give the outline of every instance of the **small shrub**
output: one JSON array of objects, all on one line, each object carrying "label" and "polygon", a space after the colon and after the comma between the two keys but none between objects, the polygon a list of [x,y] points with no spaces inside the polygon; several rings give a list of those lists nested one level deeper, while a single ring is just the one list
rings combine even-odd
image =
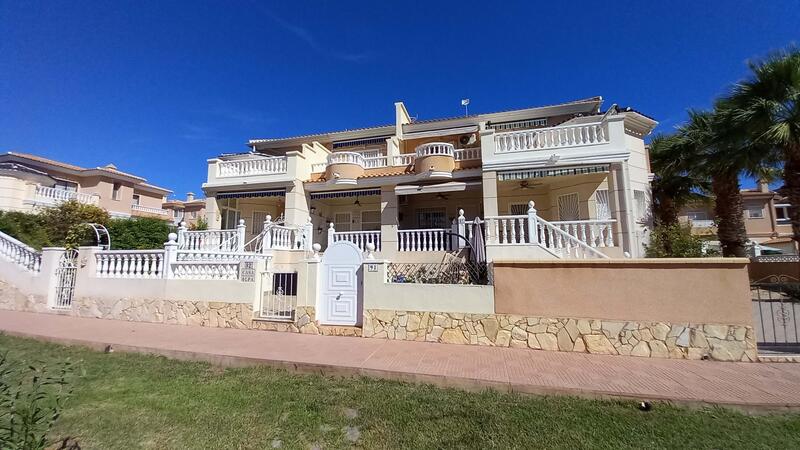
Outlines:
[{"label": "small shrub", "polygon": [[203,217],[199,217],[196,222],[190,225],[189,229],[193,231],[201,231],[208,230],[208,224],[207,220]]},{"label": "small shrub", "polygon": [[107,227],[111,238],[112,249],[159,249],[163,247],[168,238],[168,234],[173,231],[174,227],[164,220],[152,218],[137,218],[135,219],[112,219]]},{"label": "small shrub", "polygon": [[48,444],[47,435],[60,416],[65,404],[71,393],[70,380],[72,373],[72,365],[69,361],[61,362],[53,370],[42,364],[23,367],[10,361],[7,354],[0,355],[0,448],[11,450],[37,450],[46,448]]},{"label": "small shrub", "polygon": [[36,214],[12,211],[10,212],[0,212],[0,231],[1,231],[37,249],[48,246],[54,245],[42,224],[41,217]]},{"label": "small shrub", "polygon": [[55,207],[43,209],[39,214],[42,227],[53,245],[71,248],[87,244],[94,244],[94,238],[86,226],[81,225],[87,223],[97,223],[105,225],[109,223],[110,217],[107,211],[98,206],[83,204],[72,199]]},{"label": "small shrub", "polygon": [[703,242],[701,238],[692,234],[690,225],[678,225],[668,226],[657,226],[652,232],[650,238],[650,242],[646,247],[646,256],[649,258],[682,258],[703,257]]}]

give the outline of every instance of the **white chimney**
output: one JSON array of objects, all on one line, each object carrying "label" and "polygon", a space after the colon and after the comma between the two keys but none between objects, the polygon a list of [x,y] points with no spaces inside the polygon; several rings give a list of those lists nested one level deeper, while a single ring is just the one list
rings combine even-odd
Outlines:
[{"label": "white chimney", "polygon": [[195,194],[192,192],[188,192],[186,195],[186,200],[187,202],[191,202],[194,200]]}]

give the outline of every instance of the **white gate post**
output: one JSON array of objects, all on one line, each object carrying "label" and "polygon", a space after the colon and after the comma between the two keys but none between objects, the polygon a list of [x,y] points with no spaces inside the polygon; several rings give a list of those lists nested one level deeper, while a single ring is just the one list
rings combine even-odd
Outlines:
[{"label": "white gate post", "polygon": [[65,248],[59,247],[46,247],[42,249],[42,259],[40,273],[40,279],[44,281],[46,292],[47,306],[52,307],[56,305],[56,287],[58,283],[57,276],[57,271],[61,257],[65,252]]},{"label": "white gate post", "polygon": [[465,223],[466,221],[463,209],[459,209],[458,213],[458,217],[456,218],[455,231],[459,236],[465,237],[462,239],[457,236],[455,238],[457,242],[453,248],[461,249],[465,247],[467,243],[465,242],[466,236],[466,227]]},{"label": "white gate post", "polygon": [[529,244],[539,244],[538,229],[538,225],[537,212],[534,206],[534,201],[529,201],[528,205],[529,207],[527,212],[528,216],[528,224]]},{"label": "white gate post", "polygon": [[162,271],[164,278],[174,278],[173,268],[173,264],[177,261],[177,257],[178,243],[176,242],[177,236],[175,233],[170,233],[168,236],[169,241],[164,244],[165,250],[164,263],[164,267]]},{"label": "white gate post", "polygon": [[240,253],[244,251],[245,240],[246,232],[245,220],[240,218],[237,228],[237,234],[236,251]]},{"label": "white gate post", "polygon": [[302,228],[302,249],[306,251],[311,251],[313,242],[313,227],[312,218],[309,216],[306,224]]}]

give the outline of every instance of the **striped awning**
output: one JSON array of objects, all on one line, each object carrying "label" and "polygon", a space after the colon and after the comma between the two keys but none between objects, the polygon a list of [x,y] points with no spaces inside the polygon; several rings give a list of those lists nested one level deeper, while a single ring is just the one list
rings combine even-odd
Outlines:
[{"label": "striped awning", "polygon": [[583,166],[573,167],[564,167],[540,169],[527,169],[498,172],[498,181],[519,180],[542,178],[549,177],[586,174],[601,173],[605,173],[609,172],[609,164],[602,165]]},{"label": "striped awning", "polygon": [[218,199],[243,198],[278,197],[285,197],[285,189],[276,189],[274,190],[267,190],[245,191],[240,191],[220,192],[216,194],[215,198]]},{"label": "striped awning", "polygon": [[381,189],[362,189],[360,190],[338,191],[327,192],[323,192],[311,193],[310,198],[312,200],[337,198],[358,197],[376,195],[381,195]]}]

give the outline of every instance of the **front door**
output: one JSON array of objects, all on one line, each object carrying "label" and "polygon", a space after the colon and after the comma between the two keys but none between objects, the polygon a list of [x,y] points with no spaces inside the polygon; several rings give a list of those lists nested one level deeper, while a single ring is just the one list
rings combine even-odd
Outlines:
[{"label": "front door", "polygon": [[339,241],[327,246],[322,259],[322,270],[319,299],[320,319],[321,324],[353,326],[361,323],[362,305],[360,296],[361,288],[360,283],[362,259],[361,251],[356,245],[348,241]]}]

